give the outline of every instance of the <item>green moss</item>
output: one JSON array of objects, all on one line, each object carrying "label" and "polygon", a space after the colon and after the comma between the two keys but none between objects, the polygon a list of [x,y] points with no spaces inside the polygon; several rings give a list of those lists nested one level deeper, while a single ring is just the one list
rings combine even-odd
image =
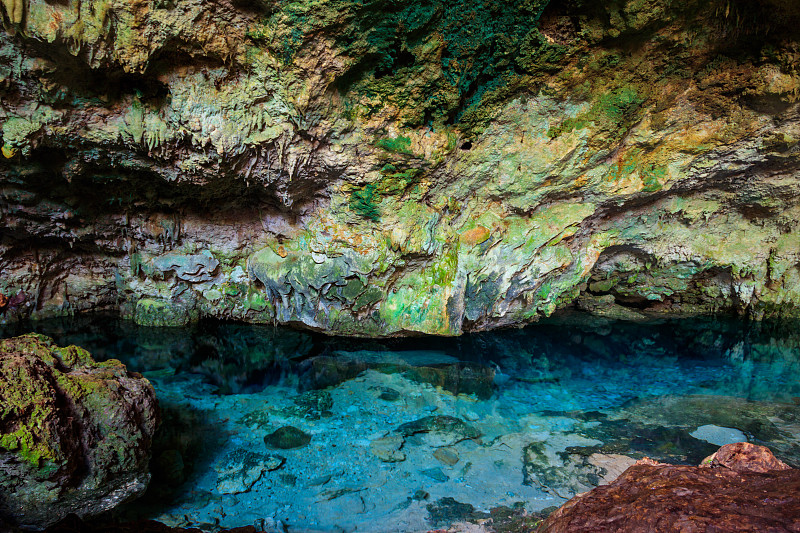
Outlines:
[{"label": "green moss", "polygon": [[626,85],[614,89],[603,91],[594,100],[589,110],[575,117],[566,119],[558,125],[550,128],[547,133],[551,139],[572,131],[585,128],[592,124],[598,129],[604,130],[613,140],[623,136],[636,120],[641,106],[645,102],[645,97],[641,95],[636,87],[631,85]]},{"label": "green moss", "polygon": [[[279,1],[268,23],[250,28],[251,39],[267,39],[275,53],[289,63],[303,52],[304,44],[330,28],[335,28],[336,45],[343,57],[356,58],[336,82],[340,91],[352,97],[368,115],[388,104],[395,106],[409,125],[440,124],[453,120],[458,121],[464,112],[485,107],[484,95],[507,83],[515,74],[545,63],[558,53],[547,46],[540,46],[544,40],[530,37],[548,0],[512,0],[508,2],[493,0],[458,0],[447,3],[421,3],[410,0],[365,2],[358,0],[318,0],[306,2]],[[532,56],[526,60],[520,59],[520,51],[524,47],[524,55]]]},{"label": "green moss", "polygon": [[641,169],[640,173],[643,185],[643,191],[648,192],[655,192],[661,190],[662,184],[666,179],[667,171],[666,167],[650,164]]},{"label": "green moss", "polygon": [[375,142],[375,146],[389,152],[413,155],[413,151],[411,149],[411,138],[403,136],[399,136],[395,138],[388,138],[380,139]]},{"label": "green moss", "polygon": [[197,313],[192,313],[182,306],[170,301],[164,300],[158,300],[147,298],[142,298],[137,302],[134,314],[134,320],[137,324],[156,327],[169,327],[184,326],[193,320],[197,320]]},{"label": "green moss", "polygon": [[379,196],[376,192],[377,188],[376,184],[368,184],[362,189],[352,191],[349,200],[349,208],[363,218],[376,222],[380,221],[380,212],[378,206],[379,201]]}]

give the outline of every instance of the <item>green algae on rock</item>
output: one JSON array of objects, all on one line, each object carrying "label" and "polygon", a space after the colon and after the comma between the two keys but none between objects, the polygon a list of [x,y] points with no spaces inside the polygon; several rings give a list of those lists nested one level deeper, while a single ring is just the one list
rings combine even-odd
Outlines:
[{"label": "green algae on rock", "polygon": [[0,518],[18,526],[43,528],[73,513],[83,516],[94,516],[143,493],[149,480],[150,447],[159,416],[153,386],[138,374],[129,373],[118,360],[95,363],[87,351],[76,346],[58,347],[48,338],[36,333],[0,341],[0,466]]},{"label": "green algae on rock", "polygon": [[417,334],[451,335],[531,322],[572,304],[608,316],[734,312],[756,318],[800,314],[800,250],[798,190],[800,123],[800,10],[791,2],[641,0],[595,3],[578,0],[459,1],[438,5],[380,0],[367,4],[350,0],[230,2],[226,0],[62,2],[2,2],[0,41],[0,208],[5,229],[0,246],[0,295],[20,297],[0,315],[1,322],[113,308],[145,325],[175,326],[207,317],[297,325],[334,334],[378,337]]}]

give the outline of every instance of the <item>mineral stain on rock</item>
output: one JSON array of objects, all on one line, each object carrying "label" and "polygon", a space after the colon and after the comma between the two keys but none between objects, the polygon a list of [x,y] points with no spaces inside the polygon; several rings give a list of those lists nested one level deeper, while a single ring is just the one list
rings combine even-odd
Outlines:
[{"label": "mineral stain on rock", "polygon": [[[3,0],[0,37],[0,179],[4,234],[0,255],[0,293],[29,296],[2,310],[0,322],[112,309],[145,325],[174,326],[213,317],[251,322],[291,324],[333,334],[386,337],[420,334],[452,335],[529,323],[571,305],[605,317],[640,319],[652,315],[735,313],[754,318],[799,316],[798,173],[800,75],[795,67],[800,10],[794,2],[627,0],[599,3],[547,0],[495,2],[456,1],[434,5],[346,0],[303,2],[156,1],[95,3]],[[485,396],[486,369],[466,368],[467,372],[425,373],[420,380]]]}]

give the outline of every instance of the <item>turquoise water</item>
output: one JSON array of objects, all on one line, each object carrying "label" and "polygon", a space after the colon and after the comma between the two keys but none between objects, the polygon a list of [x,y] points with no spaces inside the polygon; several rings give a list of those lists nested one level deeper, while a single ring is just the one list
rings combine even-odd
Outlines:
[{"label": "turquoise water", "polygon": [[141,327],[107,316],[93,316],[6,327],[4,336],[35,330],[53,337],[58,343],[83,345],[99,360],[115,357],[153,381],[163,412],[152,465],[153,480],[146,496],[103,519],[153,518],[171,525],[211,530],[252,524],[267,531],[422,531],[468,521],[541,514],[575,494],[612,479],[635,459],[647,456],[664,462],[696,464],[726,442],[745,440],[769,446],[779,458],[800,467],[800,329],[796,323],[762,323],[693,319],[634,324],[576,315],[563,315],[531,327],[447,339],[433,338],[376,341],[332,338],[269,326],[206,322],[187,328],[156,329]]}]

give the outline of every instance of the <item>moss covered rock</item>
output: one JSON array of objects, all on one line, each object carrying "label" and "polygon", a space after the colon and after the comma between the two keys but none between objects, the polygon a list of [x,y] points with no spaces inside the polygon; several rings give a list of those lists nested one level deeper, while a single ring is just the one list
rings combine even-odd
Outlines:
[{"label": "moss covered rock", "polygon": [[86,350],[76,346],[58,347],[47,337],[35,333],[0,341],[0,519],[23,527],[42,528],[74,513],[83,516],[96,515],[143,493],[149,480],[148,466],[152,439],[158,420],[158,410],[153,386],[138,374],[128,372],[123,364],[115,360],[97,363]]}]

